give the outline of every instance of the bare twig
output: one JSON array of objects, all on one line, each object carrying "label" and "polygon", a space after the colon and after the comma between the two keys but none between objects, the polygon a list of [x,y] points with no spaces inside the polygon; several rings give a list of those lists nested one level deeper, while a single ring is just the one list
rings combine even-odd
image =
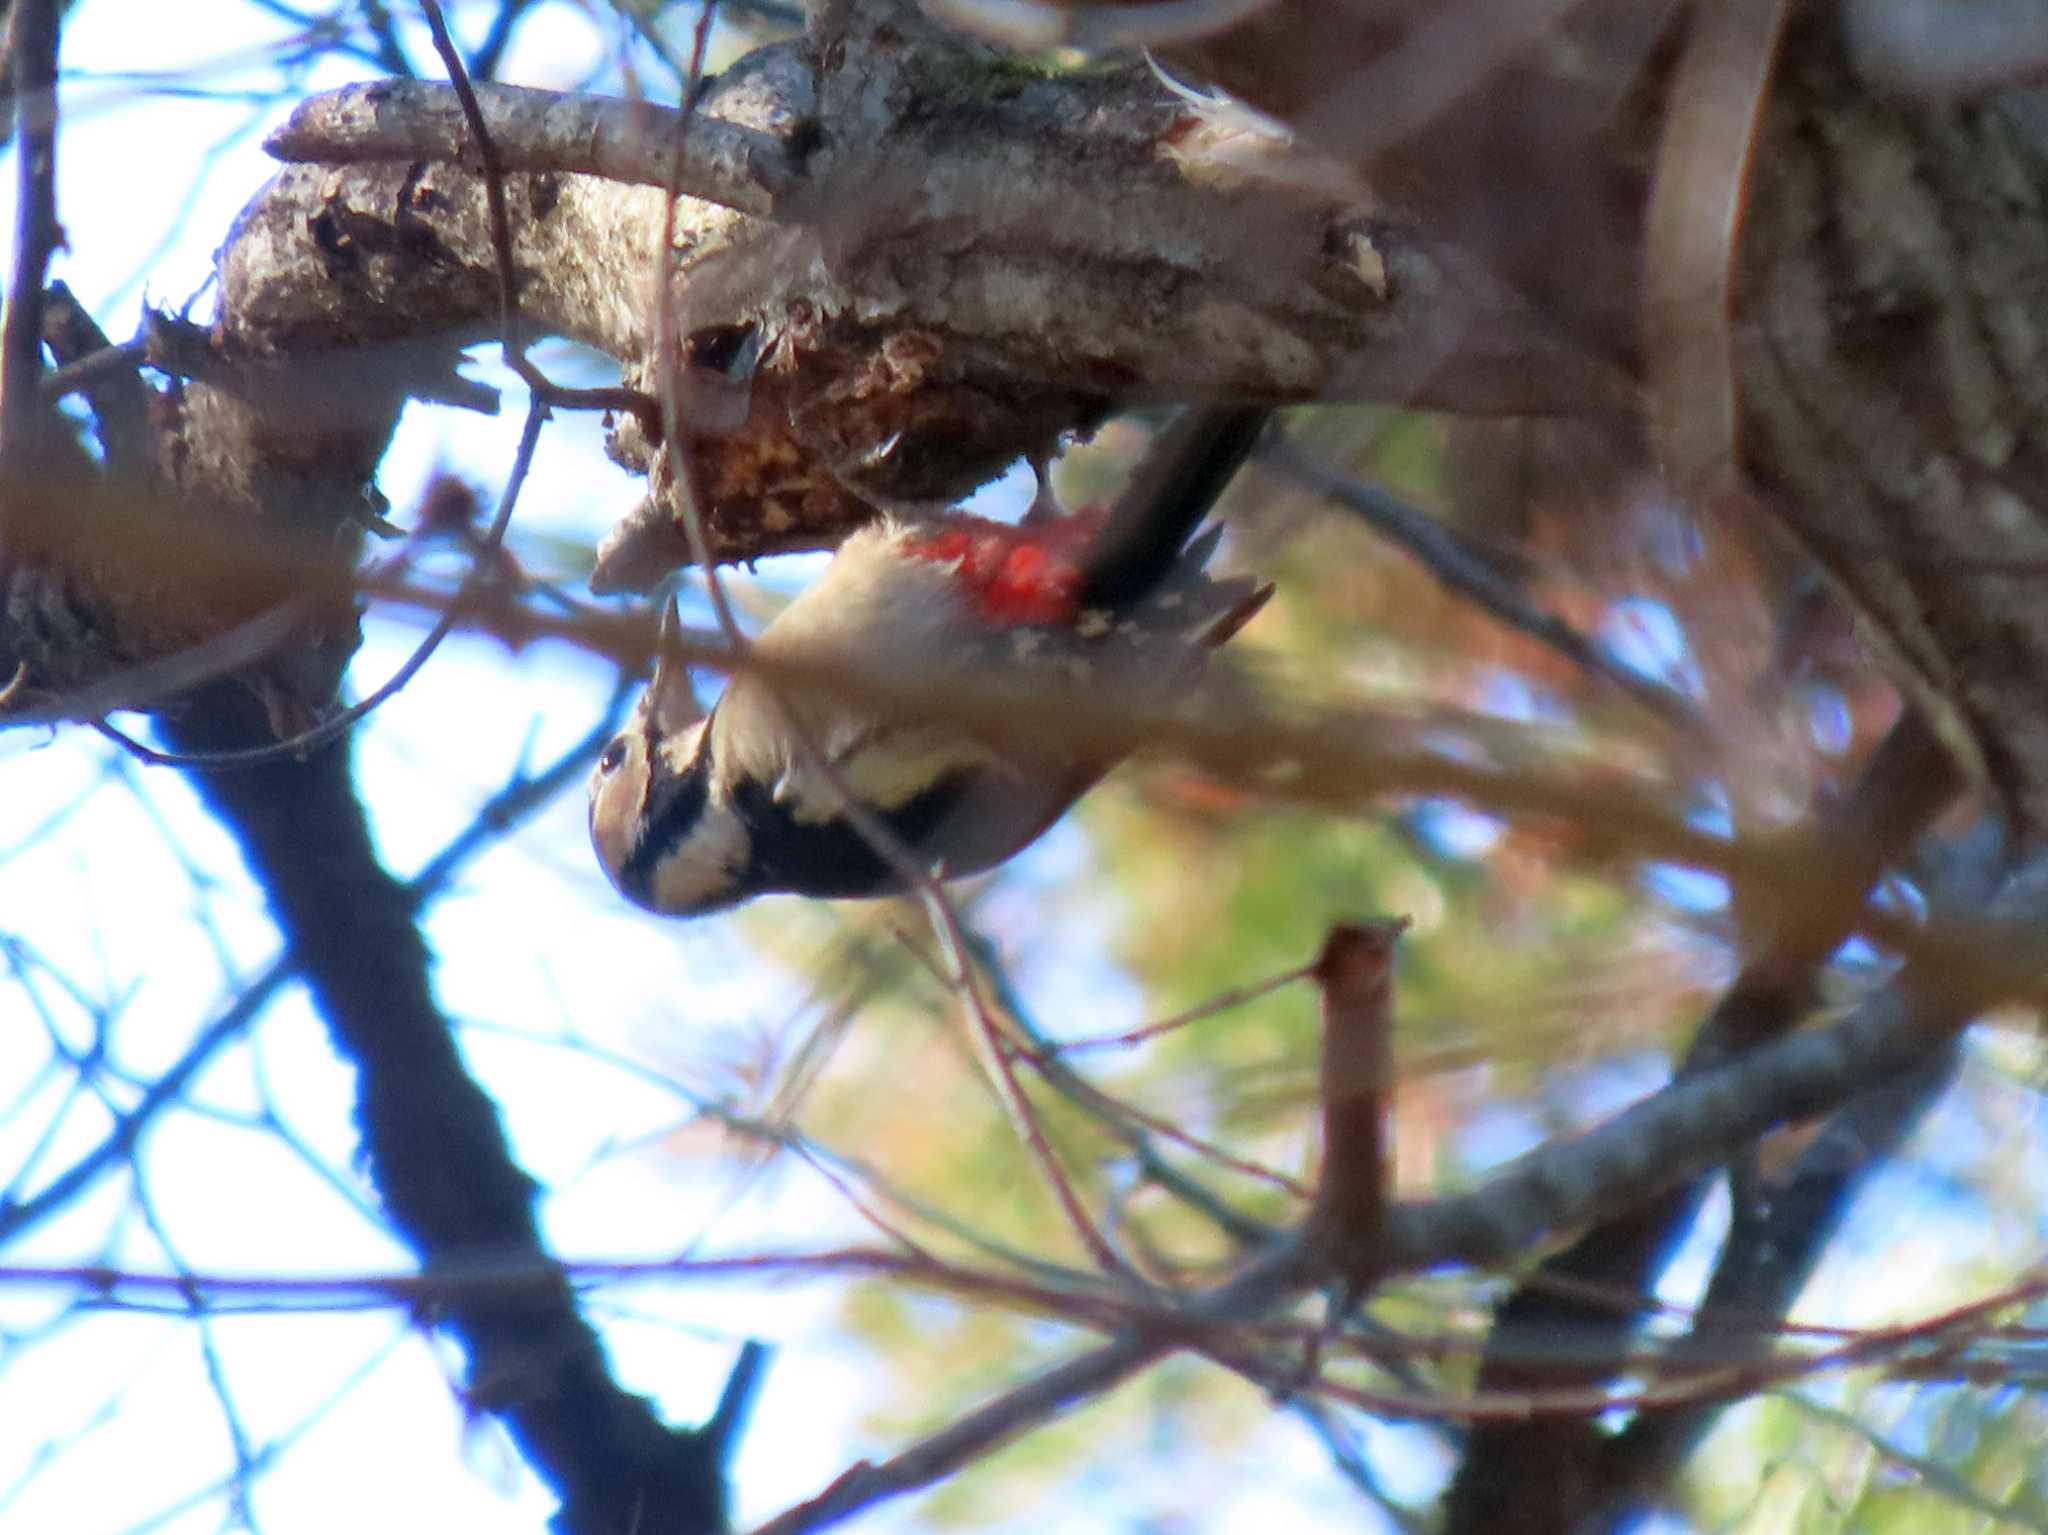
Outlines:
[{"label": "bare twig", "polygon": [[[1779,880],[1751,887],[1770,906],[1749,908],[1747,957],[1739,976],[1699,1029],[1677,1071],[1682,1083],[1785,1034],[1809,1011],[1819,969],[1855,924],[1850,908],[1859,906],[1887,863],[1899,857],[1961,786],[1953,759],[1916,711],[1908,711],[1880,745],[1847,799],[1778,859]],[[1576,1345],[1572,1379],[1604,1380],[1620,1371],[1656,1273],[1694,1219],[1708,1189],[1702,1180],[1657,1196],[1646,1190],[1638,1207],[1594,1228],[1548,1261],[1498,1307],[1478,1379],[1482,1389],[1525,1389],[1559,1379],[1554,1357],[1533,1365],[1526,1358],[1532,1340],[1568,1335]],[[1503,1424],[1474,1436],[1448,1502],[1451,1530],[1479,1530],[1538,1495],[1564,1497],[1590,1492],[1593,1478],[1557,1475],[1560,1466],[1605,1453],[1606,1439],[1590,1420],[1582,1423]],[[1566,1509],[1558,1517],[1573,1524],[1580,1512]]]},{"label": "bare twig", "polygon": [[511,468],[494,517],[458,590],[417,647],[386,681],[361,700],[309,730],[270,745],[203,755],[156,750],[107,730],[138,758],[156,764],[213,770],[246,768],[309,753],[345,735],[353,726],[403,689],[426,663],[456,626],[464,607],[501,572],[496,558],[530,467],[549,410],[537,397],[531,404]]},{"label": "bare twig", "polygon": [[140,340],[114,348],[93,317],[62,282],[51,282],[46,293],[42,336],[59,366],[41,379],[44,401],[53,402],[75,388],[84,392],[102,449],[107,477],[144,481],[155,472],[152,450],[155,440],[149,421],[150,392],[135,372],[144,343]]},{"label": "bare twig", "polygon": [[486,198],[499,297],[502,353],[506,364],[527,386],[536,405],[601,410],[634,410],[650,428],[657,422],[654,402],[639,391],[620,388],[566,389],[550,380],[526,355],[527,340],[520,308],[512,229],[505,191],[506,168],[465,65],[448,29],[438,0],[420,0],[434,45],[446,68],[481,169]]},{"label": "bare twig", "polygon": [[72,393],[87,391],[104,379],[132,373],[149,358],[149,343],[140,339],[108,346],[77,361],[49,371],[40,382],[45,400],[56,400]]},{"label": "bare twig", "polygon": [[143,761],[170,762],[175,759],[131,739],[104,719],[103,715],[178,696],[215,679],[232,674],[268,653],[289,636],[305,616],[306,603],[287,602],[174,654],[127,668],[89,687],[64,694],[60,706],[68,716],[92,719],[100,732]]},{"label": "bare twig", "polygon": [[693,562],[705,572],[708,594],[720,629],[735,655],[747,654],[746,640],[734,617],[712,558],[683,424],[681,390],[684,362],[678,295],[671,293],[669,275],[687,149],[699,120],[698,107],[711,26],[716,13],[716,0],[706,0],[694,34],[682,110],[664,165],[665,200],[658,241],[650,255],[651,297],[657,316],[656,347],[662,452],[671,472],[686,540]]},{"label": "bare twig", "polygon": [[509,366],[524,360],[524,337],[519,315],[517,274],[514,262],[510,222],[504,188],[504,170],[463,61],[450,34],[438,0],[420,0],[435,48],[448,73],[480,164],[485,190],[500,302],[501,343]]},{"label": "bare twig", "polygon": [[1268,995],[1312,975],[1314,964],[1293,967],[1259,981],[1218,993],[1197,1006],[1124,1032],[1052,1040],[1040,1048],[1038,1054],[1063,1056],[1099,1050],[1134,1046],[1205,1020]]},{"label": "bare twig", "polygon": [[[1008,1039],[976,980],[971,959],[972,944],[959,917],[937,880],[927,871],[920,871],[917,884],[946,960],[949,982],[966,1007],[979,1056],[1004,1106],[1072,1230],[1101,1271],[1140,1285],[1142,1281],[1108,1240],[1078,1194],[1044,1132],[1043,1125],[1019,1077]],[[889,828],[871,815],[876,831],[889,835]],[[918,868],[915,859],[902,849],[911,870]]]},{"label": "bare twig", "polygon": [[[131,1156],[151,1122],[181,1099],[187,1087],[220,1050],[240,1036],[296,972],[292,957],[286,954],[245,984],[233,1003],[198,1034],[174,1063],[156,1075],[140,1098],[99,1143],[42,1186],[35,1195],[18,1203],[0,1202],[0,1248],[71,1205],[110,1170]],[[414,875],[405,888],[416,909],[424,908],[470,860],[583,776],[591,756],[613,732],[625,699],[621,688],[594,729],[539,773],[519,773],[480,807],[472,822]]]},{"label": "bare twig", "polygon": [[[1040,1425],[1073,1406],[1117,1385],[1180,1346],[1187,1334],[1164,1331],[1133,1331],[1011,1389],[881,1463],[858,1462],[819,1494],[758,1527],[753,1535],[796,1535],[834,1525],[882,1501],[934,1483],[997,1446]],[[1185,1305],[1189,1330],[1258,1314],[1302,1285],[1298,1253],[1284,1245],[1256,1261],[1239,1276]]]},{"label": "bare twig", "polygon": [[[1155,1134],[1223,1167],[1274,1185],[1305,1198],[1307,1190],[1272,1170],[1235,1157],[1163,1117],[1146,1113],[1100,1089],[1065,1062],[1015,994],[1005,974],[984,955],[1003,1005],[1029,1050],[1026,1058],[1055,1091],[1095,1118],[1105,1131],[1129,1149],[1143,1177],[1210,1221],[1225,1234],[1245,1248],[1263,1247],[1277,1237],[1276,1229],[1238,1209],[1164,1157],[1152,1141]],[[934,973],[944,976],[934,962]]]}]

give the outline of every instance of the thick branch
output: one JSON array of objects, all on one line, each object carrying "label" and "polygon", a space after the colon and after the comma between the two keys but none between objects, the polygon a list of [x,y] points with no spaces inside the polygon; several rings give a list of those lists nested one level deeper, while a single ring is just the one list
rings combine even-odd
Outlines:
[{"label": "thick branch", "polygon": [[[1260,404],[1323,396],[1419,401],[1475,412],[1613,407],[1626,395],[1609,365],[1578,350],[1485,269],[1378,220],[1281,138],[1227,134],[1143,69],[1044,74],[921,34],[914,47],[878,28],[814,57],[804,42],[757,50],[712,84],[688,130],[663,109],[495,90],[483,94],[507,177],[519,305],[528,332],[571,335],[619,358],[628,383],[658,395],[647,265],[661,237],[666,179],[770,216],[684,199],[665,294],[685,343],[687,451],[715,558],[829,545],[881,505],[952,499],[1124,401],[1230,399]],[[332,162],[288,168],[242,215],[219,260],[220,316],[162,434],[158,458],[170,487],[259,537],[307,532],[343,567],[353,555],[377,460],[407,396],[446,395],[456,349],[494,333],[499,289],[488,218],[451,91],[406,81],[309,101],[278,144]],[[23,697],[46,709],[53,693],[205,642],[256,617],[247,605],[151,608],[60,560],[16,601],[0,651],[30,661]],[[286,733],[319,715],[356,637],[352,611],[323,607],[249,677]],[[614,441],[622,460],[654,473],[649,504],[605,550],[604,585],[643,586],[685,558],[672,459],[628,419]]]},{"label": "thick branch", "polygon": [[57,0],[17,0],[6,20],[6,56],[12,67],[13,106],[19,119],[15,258],[0,335],[0,449],[16,456],[31,447],[47,411],[37,387],[42,373],[42,320],[44,281],[50,256],[63,240],[56,204],[57,69],[60,31]]},{"label": "thick branch", "polygon": [[[1388,1267],[1398,1272],[1450,1262],[1485,1264],[1509,1261],[1552,1236],[1629,1207],[1727,1159],[1780,1125],[1822,1114],[1869,1088],[1916,1070],[1970,1019],[1940,966],[1909,964],[1894,981],[1840,1024],[1777,1041],[1721,1066],[1672,1083],[1653,1097],[1580,1137],[1545,1145],[1517,1160],[1472,1193],[1394,1208],[1387,1224]],[[2007,926],[2015,946],[2039,962],[2038,925],[2048,914],[2048,866],[2036,865],[2009,885],[1992,907],[1991,918]]]},{"label": "thick branch", "polygon": [[[1455,1263],[1485,1265],[1511,1260],[1560,1232],[1589,1224],[1682,1182],[1783,1124],[1819,1114],[1874,1086],[1903,1080],[1945,1051],[1968,1018],[1940,974],[1912,965],[1841,1024],[1777,1042],[1671,1085],[1592,1132],[1546,1144],[1511,1163],[1470,1193],[1392,1205],[1385,1210],[1370,1269],[1347,1276],[1358,1285]],[[884,1462],[859,1464],[814,1498],[761,1527],[755,1535],[795,1535],[835,1524],[879,1501],[937,1481],[983,1453],[1124,1380],[1180,1347],[1197,1346],[1212,1329],[1267,1315],[1320,1280],[1316,1254],[1295,1240],[1282,1240],[1248,1265],[1239,1276],[1186,1302],[1170,1323],[1130,1332],[1020,1384]],[[2010,927],[2016,943],[2032,941],[2048,910],[2048,864],[2038,864],[2008,883],[1989,915]]]},{"label": "thick branch", "polygon": [[[470,1385],[480,1404],[501,1415],[530,1462],[562,1497],[568,1535],[625,1535],[629,1531],[713,1532],[723,1528],[723,1493],[715,1448],[701,1435],[667,1429],[643,1399],[623,1393],[610,1379],[597,1338],[577,1314],[570,1288],[541,1245],[532,1210],[534,1186],[512,1161],[494,1106],[470,1078],[430,991],[427,950],[414,923],[414,897],[377,863],[343,745],[249,769],[198,776],[197,786],[240,843],[338,1048],[358,1068],[358,1120],[370,1173],[400,1235],[416,1250],[427,1272],[481,1261],[517,1265],[533,1283],[491,1293],[455,1293],[444,1314],[470,1355]],[[174,746],[208,752],[263,744],[267,730],[244,693],[218,688],[166,723]]]},{"label": "thick branch", "polygon": [[1747,465],[1774,493],[1774,510],[1864,613],[1897,675],[1976,776],[1997,789],[2024,835],[2048,827],[2048,715],[2039,706],[2048,672],[2048,608],[2039,599],[2048,546],[2048,342],[2040,296],[2048,287],[2048,133],[2025,97],[1931,103],[1890,98],[1853,75],[1834,6],[1808,3],[1794,15],[1759,154],[1740,257],[1737,327]]},{"label": "thick branch", "polygon": [[[531,173],[578,173],[632,185],[675,188],[682,195],[757,215],[772,213],[777,196],[794,185],[797,172],[788,140],[703,113],[692,116],[687,133],[679,132],[680,114],[651,103],[479,83],[475,88],[492,139],[506,150],[510,169]],[[474,161],[475,151],[453,89],[437,82],[394,80],[353,85],[310,98],[266,140],[265,147],[280,160],[343,164]]]},{"label": "thick branch", "polygon": [[[1877,750],[1849,797],[1824,817],[1811,849],[1793,849],[1783,861],[1788,872],[1770,913],[1751,911],[1751,951],[1740,974],[1701,1026],[1677,1072],[1681,1082],[1791,1030],[1812,1007],[1819,967],[1850,932],[1868,888],[1961,787],[1954,763],[1917,713],[1909,710]],[[1639,1206],[1593,1228],[1546,1262],[1499,1305],[1478,1380],[1482,1389],[1505,1391],[1609,1380],[1622,1369],[1646,1297],[1667,1258],[1688,1233],[1709,1188],[1704,1178],[1655,1194],[1646,1190]],[[1592,1420],[1552,1416],[1479,1426],[1471,1436],[1447,1502],[1447,1528],[1453,1532],[1486,1530],[1512,1511],[1533,1530],[1573,1531],[1607,1496],[1607,1438]]]}]

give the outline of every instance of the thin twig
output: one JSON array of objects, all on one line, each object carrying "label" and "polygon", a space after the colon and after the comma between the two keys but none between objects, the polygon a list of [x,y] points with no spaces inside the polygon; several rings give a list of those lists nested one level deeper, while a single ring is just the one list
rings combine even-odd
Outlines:
[{"label": "thin twig", "polygon": [[[137,1103],[115,1122],[107,1136],[29,1198],[18,1203],[0,1201],[0,1248],[72,1204],[112,1168],[132,1155],[144,1132],[160,1113],[178,1101],[189,1084],[222,1048],[240,1036],[296,972],[291,955],[284,955],[243,986],[235,1001],[194,1039],[176,1061],[156,1075]],[[540,773],[516,775],[481,807],[469,825],[412,876],[405,889],[416,910],[428,904],[472,858],[585,774],[590,756],[612,735],[623,706],[625,689],[618,690],[595,728]]]},{"label": "thin twig", "polygon": [[501,348],[505,364],[526,385],[534,401],[545,405],[571,409],[628,410],[641,416],[644,424],[653,425],[653,401],[641,392],[624,388],[570,389],[556,384],[526,355],[527,340],[520,311],[512,229],[505,189],[506,167],[460,53],[448,29],[438,0],[420,0],[433,42],[448,74],[479,162],[485,190],[500,305]]},{"label": "thin twig", "polygon": [[82,387],[102,450],[102,478],[147,483],[156,471],[155,436],[150,419],[151,392],[135,372],[136,359],[119,366],[108,362],[109,355],[125,351],[111,346],[105,333],[64,282],[55,281],[46,290],[43,323],[44,340],[57,367],[40,381],[45,403],[53,403],[73,387]]},{"label": "thin twig", "polygon": [[109,346],[77,361],[49,371],[41,378],[40,387],[44,400],[53,402],[72,393],[85,391],[106,378],[132,373],[149,359],[148,341],[139,339]]},{"label": "thin twig", "polygon": [[651,264],[651,297],[657,316],[656,363],[660,380],[659,405],[663,457],[670,468],[683,529],[693,562],[705,573],[707,591],[720,630],[735,655],[745,656],[749,649],[719,580],[702,519],[683,420],[679,390],[685,364],[678,310],[682,297],[674,291],[671,266],[686,150],[696,119],[711,28],[718,0],[705,0],[694,35],[681,116],[670,145],[663,216]]},{"label": "thin twig", "polygon": [[478,544],[478,551],[454,596],[420,643],[386,681],[362,700],[301,734],[265,746],[213,753],[181,753],[156,750],[102,727],[141,760],[155,764],[212,770],[247,768],[289,757],[301,757],[335,740],[405,687],[455,628],[462,611],[482,588],[499,576],[497,556],[531,464],[549,408],[536,398],[530,405],[514,459],[493,522]]},{"label": "thin twig", "polygon": [[997,1446],[1039,1426],[1064,1411],[1117,1385],[1183,1345],[1191,1331],[1261,1313],[1303,1286],[1297,1251],[1283,1245],[1256,1261],[1239,1276],[1185,1304],[1186,1330],[1134,1330],[1003,1393],[883,1462],[857,1462],[819,1494],[758,1527],[753,1535],[799,1535],[836,1524],[889,1498],[933,1484]]},{"label": "thin twig", "polygon": [[1072,1229],[1101,1271],[1141,1285],[1143,1281],[1109,1242],[1079,1196],[1043,1130],[1042,1123],[1019,1078],[1008,1040],[975,979],[970,956],[971,942],[939,883],[926,871],[918,885],[950,971],[948,979],[967,1009],[982,1059],[1009,1114]]},{"label": "thin twig", "polygon": [[166,760],[166,756],[136,742],[103,720],[106,714],[173,697],[242,668],[275,650],[304,618],[304,602],[287,602],[168,656],[130,666],[93,685],[63,694],[62,707],[68,716],[93,720],[101,733],[144,760]]},{"label": "thin twig", "polygon": [[[1102,1090],[1058,1056],[1049,1038],[1033,1018],[990,946],[966,929],[982,972],[989,977],[1006,1015],[1019,1037],[1019,1053],[1053,1089],[1096,1120],[1103,1130],[1131,1150],[1141,1176],[1210,1221],[1244,1248],[1260,1248],[1279,1236],[1278,1229],[1239,1210],[1165,1158],[1151,1140],[1156,1135],[1224,1168],[1306,1199],[1307,1188],[1271,1168],[1234,1156],[1163,1116],[1153,1115]],[[911,951],[943,985],[948,976],[937,960],[911,945]]]},{"label": "thin twig", "polygon": [[468,126],[484,182],[500,302],[501,344],[509,366],[524,361],[525,342],[519,313],[517,276],[514,262],[511,229],[504,186],[504,169],[461,56],[448,29],[439,0],[419,0],[435,47],[444,65]]},{"label": "thin twig", "polygon": [[1037,1052],[1042,1055],[1063,1056],[1106,1049],[1131,1047],[1214,1017],[1274,993],[1313,974],[1314,964],[1293,967],[1260,981],[1222,991],[1194,1007],[1127,1031],[1049,1041]]}]

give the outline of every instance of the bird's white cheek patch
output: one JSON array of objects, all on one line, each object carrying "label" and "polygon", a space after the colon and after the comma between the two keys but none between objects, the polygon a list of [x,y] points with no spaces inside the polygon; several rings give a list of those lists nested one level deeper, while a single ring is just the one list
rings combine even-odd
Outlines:
[{"label": "bird's white cheek patch", "polygon": [[725,903],[747,861],[748,846],[745,828],[727,806],[711,805],[688,839],[656,865],[650,891],[655,906],[662,911],[686,913]]},{"label": "bird's white cheek patch", "polygon": [[616,882],[638,834],[640,816],[648,775],[644,758],[637,745],[630,748],[626,759],[611,773],[593,777],[588,815],[591,838],[607,874]]}]

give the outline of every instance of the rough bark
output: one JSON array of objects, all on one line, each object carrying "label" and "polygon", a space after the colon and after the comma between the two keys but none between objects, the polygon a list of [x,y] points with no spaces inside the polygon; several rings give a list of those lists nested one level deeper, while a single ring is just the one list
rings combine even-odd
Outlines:
[{"label": "rough bark", "polygon": [[[661,371],[646,272],[663,227],[665,177],[739,205],[680,201],[666,291],[684,344],[678,383],[694,490],[719,559],[829,544],[880,505],[951,498],[1121,404],[1192,399],[1273,402],[1321,397],[1416,401],[1476,412],[1552,410],[1623,398],[1613,365],[1570,342],[1482,264],[1365,213],[1357,195],[1284,140],[1173,92],[1143,68],[1049,74],[885,19],[872,27],[761,49],[709,89],[699,109],[722,126],[669,167],[676,115],[637,107],[637,119],[523,92],[483,92],[494,141],[516,173],[506,180],[526,333],[570,334],[620,358],[627,382],[654,391]],[[457,348],[497,332],[498,297],[485,200],[443,92],[410,85],[360,88],[308,104],[278,145],[334,163],[291,166],[253,201],[222,248],[218,323],[172,361],[194,377],[169,399],[156,476],[110,497],[151,525],[153,550],[247,553],[282,536],[313,584],[345,576],[375,502],[373,468],[406,396],[461,397],[450,370]],[[27,666],[14,717],[101,713],[109,680],[123,705],[148,705],[156,677],[126,670],[215,641],[276,599],[167,591],[159,573],[102,569],[95,555],[125,532],[18,485],[19,523],[40,529],[39,556],[16,574],[0,662]],[[674,456],[637,416],[619,424],[616,453],[652,476],[649,503],[608,546],[598,584],[640,588],[684,558]],[[323,708],[354,639],[353,611],[329,589],[261,667],[241,667],[285,726]],[[644,184],[558,169],[572,163]]]},{"label": "rough bark", "polygon": [[[667,1428],[646,1402],[613,1384],[598,1338],[578,1313],[570,1286],[541,1243],[533,1209],[535,1186],[513,1160],[494,1105],[470,1077],[430,988],[428,951],[415,922],[414,897],[377,861],[344,743],[248,769],[195,775],[195,785],[237,840],[338,1050],[357,1070],[357,1118],[366,1168],[399,1236],[417,1253],[425,1275],[453,1280],[479,1269],[518,1277],[492,1286],[449,1284],[431,1319],[446,1324],[467,1350],[471,1399],[503,1421],[529,1462],[562,1498],[562,1535],[708,1535],[725,1527],[721,1451],[715,1435]],[[261,744],[268,728],[244,690],[217,685],[166,717],[165,734],[184,751],[215,752]]]},{"label": "rough bark", "polygon": [[1808,4],[1793,19],[1774,90],[1740,254],[1738,328],[1746,464],[1769,493],[1773,512],[1850,598],[1899,679],[1978,778],[1992,786],[2025,834],[2048,828],[2048,609],[2040,598],[2048,561],[2048,235],[2048,106],[2036,92],[1932,103],[1883,95],[1851,73],[1835,6]]}]

